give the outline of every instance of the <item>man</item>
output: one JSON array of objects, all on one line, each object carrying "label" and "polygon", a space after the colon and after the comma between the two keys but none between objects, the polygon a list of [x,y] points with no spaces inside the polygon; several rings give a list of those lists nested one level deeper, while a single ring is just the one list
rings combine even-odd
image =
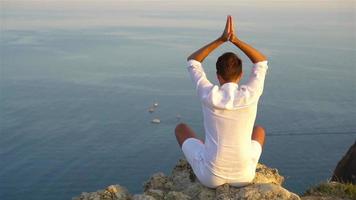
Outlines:
[{"label": "man", "polygon": [[[260,126],[254,126],[257,110],[257,104],[263,90],[265,75],[268,67],[266,57],[257,50],[242,41],[235,35],[234,30],[232,17],[228,16],[224,32],[219,38],[196,51],[188,57],[188,70],[196,87],[199,98],[202,104],[202,108],[204,120],[205,136],[205,142],[198,140],[193,130],[187,124],[178,124],[175,130],[175,134],[178,142],[181,147],[184,154],[200,182],[207,187],[214,188],[220,185],[227,183],[233,186],[242,186],[246,185],[252,181],[255,175],[255,170],[262,151],[265,137],[265,130]],[[253,63],[252,72],[246,85],[239,86],[238,84],[243,74],[242,69],[242,61],[233,53],[226,53],[219,57],[216,63],[217,76],[220,86],[213,85],[207,78],[201,63],[211,52],[222,44],[227,41],[231,42],[246,54]]]}]

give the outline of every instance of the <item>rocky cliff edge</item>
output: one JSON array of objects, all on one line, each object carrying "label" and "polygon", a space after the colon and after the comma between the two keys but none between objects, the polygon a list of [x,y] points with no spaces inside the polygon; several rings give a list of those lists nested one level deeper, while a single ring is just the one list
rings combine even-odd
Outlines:
[{"label": "rocky cliff edge", "polygon": [[151,176],[149,180],[143,184],[143,194],[130,194],[128,190],[122,186],[118,185],[111,185],[105,189],[90,193],[84,192],[80,196],[72,198],[75,200],[236,200],[258,200],[262,199],[291,200],[300,200],[299,196],[282,187],[282,185],[284,178],[279,174],[277,169],[273,169],[261,164],[258,165],[256,171],[256,177],[250,185],[238,188],[230,186],[226,184],[214,189],[208,188],[200,184],[186,160],[180,159],[169,177],[162,173],[157,173]]}]

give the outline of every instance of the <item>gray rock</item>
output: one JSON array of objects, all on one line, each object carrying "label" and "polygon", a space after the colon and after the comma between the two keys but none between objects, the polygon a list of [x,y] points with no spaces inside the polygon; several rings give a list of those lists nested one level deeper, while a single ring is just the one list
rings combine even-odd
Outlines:
[{"label": "gray rock", "polygon": [[309,196],[303,197],[300,199],[305,200],[352,200],[348,198],[344,198],[329,196],[319,196],[315,195],[317,196]]},{"label": "gray rock", "polygon": [[256,169],[256,173],[253,183],[272,183],[280,185],[282,185],[284,181],[284,177],[279,175],[278,170],[274,168],[270,168],[262,164],[258,164]]},{"label": "gray rock", "polygon": [[149,189],[155,189],[164,191],[171,190],[173,186],[173,184],[170,180],[169,177],[165,176],[164,173],[160,172],[151,176],[149,180],[148,181],[144,183],[144,191],[146,191]]},{"label": "gray rock", "polygon": [[248,186],[234,189],[231,192],[232,199],[251,200],[271,200],[269,199],[278,200],[300,200],[299,196],[287,190],[279,185],[271,183],[257,183]]},{"label": "gray rock", "polygon": [[197,197],[198,200],[214,200],[216,195],[215,196],[215,191],[214,189],[206,188],[205,186],[205,188],[201,190],[201,191]]},{"label": "gray rock", "polygon": [[157,200],[155,198],[149,195],[141,194],[137,194],[133,196],[132,199],[133,200]]},{"label": "gray rock", "polygon": [[351,146],[347,152],[339,162],[336,167],[332,176],[331,181],[336,181],[342,183],[349,183],[356,184],[356,140],[355,143]]},{"label": "gray rock", "polygon": [[162,190],[154,189],[149,189],[145,191],[145,194],[149,195],[153,197],[157,200],[164,200],[164,196],[165,194]]},{"label": "gray rock", "polygon": [[192,169],[187,161],[183,159],[181,159],[174,168],[170,176],[160,173],[153,174],[148,181],[143,184],[144,194],[131,196],[126,189],[118,185],[109,187],[105,190],[92,193],[84,193],[79,197],[74,200],[87,200],[91,199],[106,200],[115,200],[120,199],[124,200],[128,199],[137,200],[236,200],[255,200],[262,199],[299,200],[300,198],[295,194],[288,191],[281,186],[283,182],[284,178],[280,176],[277,169],[271,169],[264,165],[259,164],[256,170],[256,177],[250,185],[238,188],[225,184],[215,189],[208,188],[201,184],[194,174]]},{"label": "gray rock", "polygon": [[119,185],[110,185],[112,186],[108,186],[105,190],[99,190],[95,192],[87,193],[86,192],[82,193],[79,197],[75,197],[71,199],[74,200],[129,200],[131,197],[127,189]]},{"label": "gray rock", "polygon": [[185,189],[193,183],[194,183],[198,180],[197,179],[191,167],[187,161],[182,159],[181,158],[178,162],[178,163],[174,168],[171,174],[170,178],[173,184],[173,188],[172,189],[177,191],[181,191]]},{"label": "gray rock", "polygon": [[164,199],[167,200],[191,200],[192,198],[188,196],[181,192],[174,191],[170,191],[165,197]]}]

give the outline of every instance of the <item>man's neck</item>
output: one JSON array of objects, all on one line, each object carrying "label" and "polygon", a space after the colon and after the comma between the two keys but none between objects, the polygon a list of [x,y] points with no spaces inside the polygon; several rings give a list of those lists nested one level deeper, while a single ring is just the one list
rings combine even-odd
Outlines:
[{"label": "man's neck", "polygon": [[220,82],[220,87],[224,85],[225,84],[231,83],[236,84],[240,83],[238,82],[240,81],[229,81],[227,82],[223,81],[225,82]]}]

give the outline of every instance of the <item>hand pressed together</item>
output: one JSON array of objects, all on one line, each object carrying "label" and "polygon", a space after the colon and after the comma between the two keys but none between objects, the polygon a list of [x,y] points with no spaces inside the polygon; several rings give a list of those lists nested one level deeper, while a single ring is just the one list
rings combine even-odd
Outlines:
[{"label": "hand pressed together", "polygon": [[227,42],[228,41],[232,42],[237,39],[237,35],[236,37],[234,27],[233,20],[232,16],[228,15],[227,18],[226,23],[223,34],[220,37],[220,38],[223,42]]},{"label": "hand pressed together", "polygon": [[220,38],[223,42],[224,42],[228,41],[231,36],[231,16],[229,15],[228,14],[225,27],[223,33]]},{"label": "hand pressed together", "polygon": [[202,47],[194,52],[189,56],[188,56],[187,60],[189,60],[193,59],[199,62],[201,62],[214,50],[222,44],[228,41],[232,43],[246,54],[250,59],[253,63],[255,63],[266,60],[266,58],[264,55],[254,48],[241,40],[237,37],[235,31],[232,17],[228,14],[225,27],[223,32],[222,35],[213,41]]}]

